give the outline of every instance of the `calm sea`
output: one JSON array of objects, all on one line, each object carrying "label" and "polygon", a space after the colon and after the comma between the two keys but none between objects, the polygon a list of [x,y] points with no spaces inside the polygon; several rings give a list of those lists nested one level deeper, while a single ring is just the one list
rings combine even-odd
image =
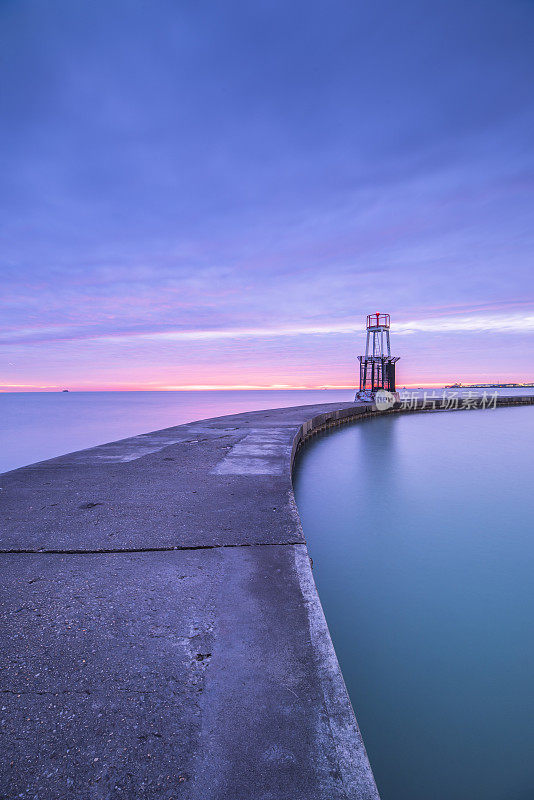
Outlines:
[{"label": "calm sea", "polygon": [[0,394],[0,473],[42,460],[111,441],[196,420],[246,411],[306,404],[349,401],[353,399],[353,391],[275,391],[95,392],[72,392],[8,393]]},{"label": "calm sea", "polygon": [[[296,405],[353,401],[353,390],[336,391],[332,390],[250,390],[246,391],[89,392],[48,392],[0,393],[0,473],[63,454],[151,431],[201,419],[241,412]],[[501,390],[508,395],[515,390]],[[533,390],[523,390],[518,393],[526,393]],[[423,389],[415,393],[422,396]],[[435,390],[438,397],[442,390]]]},{"label": "calm sea", "polygon": [[314,574],[338,656],[383,800],[529,800],[534,797],[534,498],[532,483],[534,460],[534,407],[377,417],[339,430],[311,442],[300,458],[294,480],[297,503],[314,566]]}]

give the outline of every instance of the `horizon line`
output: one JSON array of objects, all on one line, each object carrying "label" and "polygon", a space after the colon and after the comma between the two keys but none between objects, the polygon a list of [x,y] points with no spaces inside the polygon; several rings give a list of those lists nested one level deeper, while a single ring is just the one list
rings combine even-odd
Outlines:
[{"label": "horizon line", "polygon": [[[219,384],[159,385],[144,384],[132,386],[125,385],[121,386],[101,387],[94,386],[88,387],[80,386],[70,387],[57,385],[39,386],[28,384],[7,384],[0,387],[0,394],[17,393],[39,393],[110,392],[148,392],[155,391],[159,392],[228,391],[356,391],[358,387],[354,384],[327,384],[313,385],[271,384],[267,385],[251,384],[233,384],[227,385]],[[438,382],[432,381],[421,381],[413,383],[404,383],[396,389],[443,388],[459,382],[456,380],[449,379]],[[472,379],[462,381],[458,388],[479,384],[490,387],[497,384],[510,383],[516,383],[521,386],[534,381],[513,379],[494,381]]]}]

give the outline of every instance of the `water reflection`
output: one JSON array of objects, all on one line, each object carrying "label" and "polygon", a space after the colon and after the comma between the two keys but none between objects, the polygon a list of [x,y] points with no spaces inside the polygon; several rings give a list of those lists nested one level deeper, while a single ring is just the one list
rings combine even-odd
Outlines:
[{"label": "water reflection", "polygon": [[506,409],[383,417],[344,428],[317,440],[305,449],[295,475],[295,492],[323,605],[383,800],[507,800],[534,795],[534,764],[530,756],[534,733],[534,538],[532,534],[534,496],[531,490],[532,453],[534,449],[534,408]]},{"label": "water reflection", "polygon": [[352,401],[354,392],[346,390],[292,390],[133,392],[54,392],[0,393],[0,473],[5,471],[70,452],[123,438],[196,420],[246,411],[306,404]]}]

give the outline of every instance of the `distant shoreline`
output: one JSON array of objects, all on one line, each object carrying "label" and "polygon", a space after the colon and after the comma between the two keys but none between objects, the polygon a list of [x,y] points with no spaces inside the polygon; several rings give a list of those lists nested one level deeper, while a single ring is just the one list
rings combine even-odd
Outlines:
[{"label": "distant shoreline", "polygon": [[450,389],[455,388],[460,389],[483,388],[534,388],[534,383],[503,383],[497,384],[493,383],[487,384],[467,384],[455,383],[457,384],[447,385],[443,388]]}]

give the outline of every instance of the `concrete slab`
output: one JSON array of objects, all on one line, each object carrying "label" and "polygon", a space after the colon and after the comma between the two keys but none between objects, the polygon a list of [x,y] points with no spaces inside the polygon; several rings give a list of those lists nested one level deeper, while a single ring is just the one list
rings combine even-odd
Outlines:
[{"label": "concrete slab", "polygon": [[[177,798],[287,798],[291,800],[346,797],[329,720],[327,702],[310,634],[308,599],[302,596],[294,546],[264,546],[156,553],[60,555],[42,554],[9,554],[1,560],[3,646],[0,785],[1,797]],[[305,546],[301,545],[305,568],[309,569]]]},{"label": "concrete slab", "polygon": [[[328,405],[276,410],[237,415],[182,426],[64,456],[0,475],[0,550],[73,551],[164,549],[229,545],[304,542],[293,501],[290,474],[290,456],[293,439],[300,426],[314,411],[340,407]],[[151,447],[139,444],[140,440],[151,442]]]},{"label": "concrete slab", "polygon": [[[94,800],[151,798],[209,800],[379,800],[374,779],[338,665],[314,583],[291,486],[292,459],[308,436],[374,412],[368,407],[344,404],[300,407],[242,414],[176,427],[57,458],[0,475],[0,617],[2,649],[0,736],[0,798],[54,800],[72,797]],[[534,402],[515,398],[507,405]]]}]

